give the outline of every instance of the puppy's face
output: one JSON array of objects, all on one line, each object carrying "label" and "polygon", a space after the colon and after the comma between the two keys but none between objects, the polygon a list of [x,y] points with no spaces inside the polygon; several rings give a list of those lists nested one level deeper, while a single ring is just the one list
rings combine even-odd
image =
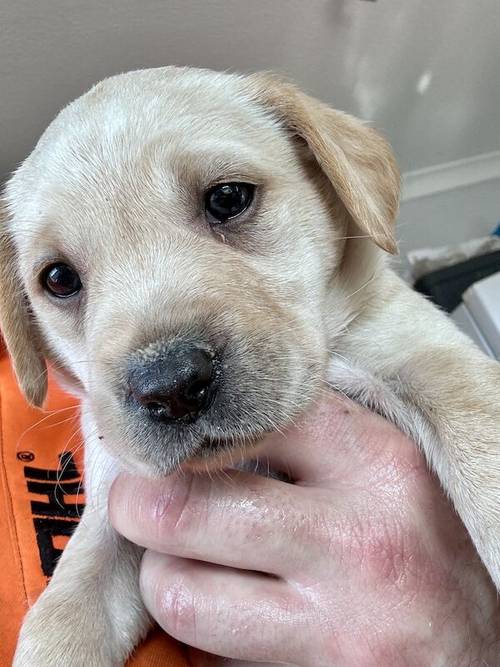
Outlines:
[{"label": "puppy's face", "polygon": [[[8,185],[6,199],[10,214],[8,230],[9,262],[15,265],[8,290],[19,288],[28,299],[31,316],[25,316],[23,335],[39,342],[36,355],[51,358],[89,399],[102,443],[129,468],[152,474],[165,474],[184,462],[192,466],[213,458],[221,464],[232,448],[250,444],[267,431],[282,427],[296,416],[317,392],[327,357],[328,337],[325,308],[332,280],[342,261],[347,226],[354,216],[339,186],[335,188],[307,133],[286,125],[277,99],[268,98],[268,87],[280,88],[276,82],[257,77],[245,78],[202,71],[169,68],[127,74],[104,81],[61,113]],[[3,306],[4,331],[15,361],[20,354],[8,331],[22,307],[12,300]],[[39,401],[38,378],[24,379],[26,361],[17,361],[17,373],[29,396]],[[351,161],[341,179],[363,177]],[[299,92],[282,86],[279,93],[287,99]],[[380,230],[368,229],[377,239],[383,245]]]}]

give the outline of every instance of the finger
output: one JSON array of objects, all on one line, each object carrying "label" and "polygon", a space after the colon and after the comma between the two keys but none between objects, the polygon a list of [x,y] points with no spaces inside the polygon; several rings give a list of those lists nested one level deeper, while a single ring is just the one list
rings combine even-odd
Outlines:
[{"label": "finger", "polygon": [[148,551],[143,558],[140,582],[143,599],[150,613],[167,633],[185,644],[213,654],[240,660],[288,662],[291,655],[298,652],[296,637],[300,637],[300,643],[307,643],[307,623],[298,628],[301,602],[291,588],[281,581],[260,575],[163,555]]},{"label": "finger", "polygon": [[388,421],[338,394],[332,392],[323,396],[297,424],[281,433],[270,434],[263,442],[258,454],[261,465],[266,462],[270,468],[287,474],[295,483],[320,486],[341,480],[344,486],[351,482],[359,482],[360,473],[369,468],[373,471],[373,466],[382,467],[396,463],[403,473],[408,469],[420,468],[425,469],[423,458],[414,443]]},{"label": "finger", "polygon": [[279,481],[236,471],[229,471],[227,480],[213,479],[199,475],[186,476],[174,475],[161,480],[148,480],[123,474],[116,479],[110,491],[109,512],[111,521],[116,530],[133,542],[152,550],[186,558],[201,560],[241,569],[261,571],[288,578],[296,569],[305,570],[322,556],[329,538],[325,532],[332,503],[330,498],[316,498],[311,490],[299,488]]}]

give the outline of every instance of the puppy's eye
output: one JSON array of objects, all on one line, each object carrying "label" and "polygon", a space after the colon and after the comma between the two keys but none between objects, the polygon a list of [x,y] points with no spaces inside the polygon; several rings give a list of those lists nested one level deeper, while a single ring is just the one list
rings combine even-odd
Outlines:
[{"label": "puppy's eye", "polygon": [[77,272],[70,265],[62,263],[55,263],[46,267],[41,276],[41,283],[43,288],[52,295],[59,298],[68,298],[78,293],[82,286],[80,278]]},{"label": "puppy's eye", "polygon": [[255,186],[248,183],[232,182],[217,185],[209,189],[205,195],[205,209],[213,221],[217,223],[223,223],[230,219],[235,218],[246,210],[251,203],[254,195]]}]

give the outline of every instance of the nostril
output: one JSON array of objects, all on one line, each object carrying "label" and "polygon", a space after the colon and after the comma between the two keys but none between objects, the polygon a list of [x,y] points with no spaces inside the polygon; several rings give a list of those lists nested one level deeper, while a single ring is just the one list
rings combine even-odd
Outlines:
[{"label": "nostril", "polygon": [[164,409],[165,405],[155,401],[144,401],[140,400],[139,402],[141,402],[148,411],[153,412],[158,412]]},{"label": "nostril", "polygon": [[201,396],[204,396],[207,392],[212,380],[212,375],[208,380],[198,381],[194,382],[191,386],[187,387],[185,393],[188,398],[196,399]]},{"label": "nostril", "polygon": [[216,390],[216,360],[213,352],[196,346],[178,343],[168,347],[166,352],[152,360],[142,361],[131,366],[129,374],[129,382],[131,394],[136,403],[146,410],[151,418],[157,421],[194,421],[210,404]]},{"label": "nostril", "polygon": [[145,407],[146,407],[151,410],[158,410],[165,406],[163,406],[159,403],[152,401],[145,403]]}]

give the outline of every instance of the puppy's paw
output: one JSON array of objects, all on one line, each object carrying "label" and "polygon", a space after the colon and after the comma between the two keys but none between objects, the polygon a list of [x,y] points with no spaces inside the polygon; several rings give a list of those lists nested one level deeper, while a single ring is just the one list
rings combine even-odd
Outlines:
[{"label": "puppy's paw", "polygon": [[122,667],[127,656],[120,655],[120,651],[113,640],[113,628],[99,617],[92,618],[79,603],[69,603],[55,604],[56,600],[50,600],[51,596],[44,595],[31,609],[25,619],[21,631],[12,667]]}]

